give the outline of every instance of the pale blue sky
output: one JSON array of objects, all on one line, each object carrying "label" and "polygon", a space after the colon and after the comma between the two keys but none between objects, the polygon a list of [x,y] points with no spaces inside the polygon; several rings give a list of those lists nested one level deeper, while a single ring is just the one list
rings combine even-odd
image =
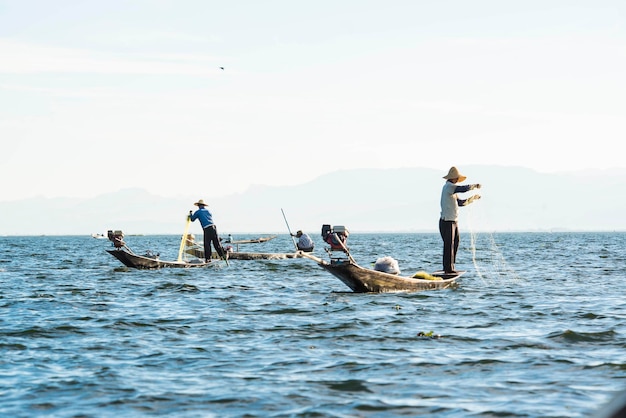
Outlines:
[{"label": "pale blue sky", "polygon": [[538,1],[392,0],[276,1],[146,0],[140,1],[0,0],[0,171],[3,201],[38,196],[93,196],[127,187],[140,187],[164,196],[192,195],[206,198],[245,190],[251,184],[283,185],[301,183],[337,169],[422,166],[441,169],[443,175],[451,165],[478,164],[517,165],[545,172],[626,166],[617,147],[626,136],[626,1]]}]

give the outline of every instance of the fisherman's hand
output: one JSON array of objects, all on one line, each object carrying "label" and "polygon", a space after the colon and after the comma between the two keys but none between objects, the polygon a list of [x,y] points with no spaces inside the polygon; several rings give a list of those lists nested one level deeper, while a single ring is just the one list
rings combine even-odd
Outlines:
[{"label": "fisherman's hand", "polygon": [[476,200],[477,200],[481,199],[481,195],[475,194],[477,195],[475,195],[471,197],[470,198],[470,203]]},{"label": "fisherman's hand", "polygon": [[480,189],[482,187],[481,184],[475,184],[472,186],[472,190],[475,189]]}]

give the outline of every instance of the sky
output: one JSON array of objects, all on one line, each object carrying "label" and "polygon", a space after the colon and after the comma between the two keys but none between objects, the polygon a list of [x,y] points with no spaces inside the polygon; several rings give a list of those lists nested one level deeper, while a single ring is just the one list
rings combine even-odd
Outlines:
[{"label": "sky", "polygon": [[559,1],[441,0],[317,0],[313,2],[286,0],[128,0],[95,1],[0,0],[0,176],[3,180],[0,202],[35,197],[91,197],[136,186],[162,196],[194,196],[206,198],[243,192],[253,185],[288,185],[304,183],[326,173],[342,169],[414,167],[438,168],[445,174],[451,165],[479,164],[528,167],[541,172],[625,168],[626,163],[616,147],[626,136],[626,3],[622,0]]}]

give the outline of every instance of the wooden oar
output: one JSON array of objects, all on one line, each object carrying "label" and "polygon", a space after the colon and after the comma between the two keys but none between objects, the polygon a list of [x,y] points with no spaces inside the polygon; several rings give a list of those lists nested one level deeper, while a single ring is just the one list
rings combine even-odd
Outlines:
[{"label": "wooden oar", "polygon": [[185,246],[185,242],[187,237],[191,221],[190,217],[188,215],[187,219],[186,224],[183,235],[182,235],[178,256],[178,262],[182,262],[182,258],[183,252]]},{"label": "wooden oar", "polygon": [[301,257],[310,259],[318,263],[319,264],[327,264],[322,259],[311,254],[303,252],[304,251],[298,251],[297,254],[299,254]]},{"label": "wooden oar", "polygon": [[225,250],[224,252],[224,256],[222,258],[225,262],[228,267],[229,265],[228,258],[228,254]]},{"label": "wooden oar", "polygon": [[286,223],[290,236],[292,239],[294,246],[296,250],[299,250],[297,245],[295,239],[292,234],[288,223],[284,212],[282,208],[281,207],[281,211],[283,215],[283,217]]}]

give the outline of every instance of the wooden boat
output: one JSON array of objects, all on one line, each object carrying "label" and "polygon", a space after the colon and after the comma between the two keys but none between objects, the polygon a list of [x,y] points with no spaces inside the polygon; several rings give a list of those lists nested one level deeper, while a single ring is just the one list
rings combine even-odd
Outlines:
[{"label": "wooden boat", "polygon": [[[124,233],[120,230],[109,230],[107,235],[109,239],[113,244],[114,249],[105,250],[112,255],[128,267],[140,269],[180,268],[191,268],[212,267],[221,264],[217,262],[207,263],[200,259],[196,259],[192,261],[182,260],[182,254],[179,255],[179,261],[170,261],[160,260],[158,254],[154,254],[149,251],[144,255],[139,255],[135,253],[128,247],[124,241]],[[226,258],[226,264],[229,264]]]},{"label": "wooden boat", "polygon": [[303,257],[298,252],[292,253],[262,253],[240,252],[227,252],[228,256],[228,259],[243,260],[269,260],[286,259],[299,258]]},{"label": "wooden boat", "polygon": [[239,252],[239,244],[250,244],[263,243],[271,240],[277,237],[274,235],[264,237],[260,237],[251,239],[233,240],[229,233],[229,238],[223,241],[222,240],[222,244],[228,244],[232,246],[234,245],[234,252]]},{"label": "wooden boat", "polygon": [[139,255],[134,253],[128,247],[124,246],[124,247],[107,250],[106,251],[122,262],[125,266],[138,269],[149,269],[172,268],[196,268],[211,267],[219,265],[221,263],[215,262],[207,263],[201,260],[187,261],[168,261],[160,260],[157,255],[148,254],[144,255]]},{"label": "wooden boat", "polygon": [[[271,253],[253,252],[239,251],[239,244],[262,243],[270,240],[276,238],[276,234],[272,236],[262,237],[254,239],[229,241],[229,240],[224,241],[224,244],[235,244],[236,246],[234,250],[230,245],[223,246],[227,252],[229,260],[244,260],[281,259],[298,258],[302,257],[299,252],[287,253]],[[204,259],[204,247],[192,237],[194,236],[188,236],[184,249],[185,254],[191,255],[200,259]],[[217,253],[213,250],[211,257],[213,259],[219,259]]]},{"label": "wooden boat", "polygon": [[441,271],[438,271],[431,274],[422,274],[418,276],[425,278],[409,277],[403,276],[365,268],[358,265],[351,256],[347,253],[346,257],[331,257],[330,263],[315,256],[305,253],[301,253],[301,255],[314,261],[324,269],[339,279],[353,291],[359,293],[371,292],[373,293],[396,292],[406,292],[448,288],[454,286],[457,279],[465,272],[458,272],[454,274],[447,274]]},{"label": "wooden boat", "polygon": [[[301,258],[302,256],[300,252],[288,253],[261,253],[249,252],[231,251],[227,251],[229,261],[230,260],[243,260],[282,259]],[[185,253],[191,255],[200,259],[204,259],[204,250],[200,247],[189,247],[185,249]],[[214,259],[219,259],[217,253],[213,251],[211,258]]]},{"label": "wooden boat", "polygon": [[225,241],[225,243],[238,244],[262,243],[269,241],[277,237],[276,235],[272,235],[272,236],[261,237],[252,239],[239,240]]}]

